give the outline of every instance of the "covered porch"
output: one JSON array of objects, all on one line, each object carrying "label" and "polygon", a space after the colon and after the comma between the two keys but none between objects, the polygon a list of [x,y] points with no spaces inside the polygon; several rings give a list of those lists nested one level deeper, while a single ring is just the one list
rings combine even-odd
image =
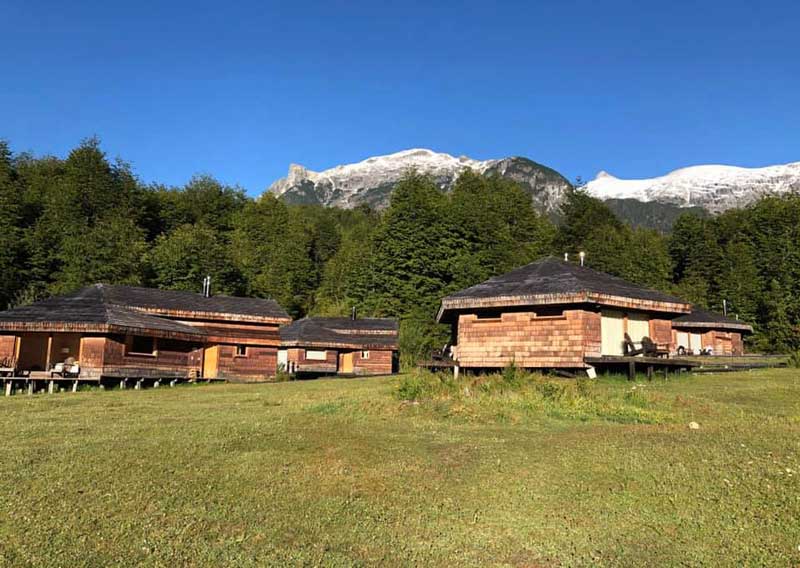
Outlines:
[{"label": "covered porch", "polygon": [[70,375],[77,379],[82,374],[80,366],[84,353],[84,339],[82,334],[65,332],[22,332],[12,335],[3,335],[0,339],[0,376],[38,379],[59,378],[66,378]]}]

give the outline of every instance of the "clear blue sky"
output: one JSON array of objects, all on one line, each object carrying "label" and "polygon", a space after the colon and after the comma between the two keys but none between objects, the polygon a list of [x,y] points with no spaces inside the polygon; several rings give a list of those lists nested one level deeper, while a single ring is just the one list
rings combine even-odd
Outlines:
[{"label": "clear blue sky", "polygon": [[592,178],[601,168],[621,177],[650,177],[690,164],[719,163],[754,166],[800,160],[800,2],[707,1],[402,2],[130,2],[3,0],[0,4],[0,137],[8,140],[14,150],[64,155],[84,137],[98,135],[109,155],[130,161],[142,180],[180,185],[201,171],[256,194],[285,173],[291,161],[317,170],[415,146],[483,159],[521,154],[557,169],[569,178]]}]

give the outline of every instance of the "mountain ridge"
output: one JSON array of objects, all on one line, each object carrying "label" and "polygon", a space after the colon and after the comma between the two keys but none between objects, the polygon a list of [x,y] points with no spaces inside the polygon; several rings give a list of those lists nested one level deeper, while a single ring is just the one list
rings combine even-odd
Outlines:
[{"label": "mountain ridge", "polygon": [[442,190],[449,190],[460,173],[468,168],[482,174],[497,174],[518,182],[531,196],[538,208],[546,212],[555,211],[563,198],[563,193],[572,187],[569,181],[557,171],[524,157],[513,157],[485,160],[477,160],[464,156],[457,156],[421,148],[415,148],[390,154],[368,158],[359,162],[340,165],[318,172],[297,164],[291,164],[287,176],[275,181],[267,190],[291,203],[309,203],[339,207],[350,208],[365,204],[378,208],[387,207],[392,188],[412,168],[423,174],[430,175]]},{"label": "mountain ridge", "polygon": [[[460,173],[469,168],[480,174],[496,174],[519,183],[531,197],[535,207],[543,214],[556,217],[566,192],[574,186],[558,171],[522,156],[483,160],[478,160],[465,156],[457,156],[422,148],[414,148],[390,154],[371,157],[356,163],[343,164],[317,172],[295,163],[290,164],[287,176],[272,183],[267,190],[291,203],[350,208],[365,205],[378,209],[387,207],[392,191],[405,173],[411,169],[430,176],[444,192],[450,189]],[[591,195],[604,201],[615,213],[632,224],[668,231],[676,217],[684,212],[715,214],[733,208],[745,206],[762,196],[800,190],[800,162],[786,164],[754,168],[719,165],[703,165],[684,167],[654,178],[626,179],[616,177],[606,171],[601,171],[583,187]]]}]

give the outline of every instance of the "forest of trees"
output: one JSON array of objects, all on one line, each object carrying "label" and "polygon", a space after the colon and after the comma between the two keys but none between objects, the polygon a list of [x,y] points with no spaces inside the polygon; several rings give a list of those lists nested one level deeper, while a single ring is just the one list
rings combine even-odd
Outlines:
[{"label": "forest of trees", "polygon": [[765,351],[800,350],[800,196],[767,197],[747,208],[708,218],[686,213],[677,219],[670,235],[626,225],[607,206],[577,189],[566,198],[557,225],[537,213],[525,191],[509,180],[464,173],[449,194],[443,194],[432,180],[411,171],[397,187],[387,211],[343,210],[313,206],[291,206],[268,194],[252,200],[239,188],[225,186],[209,176],[196,176],[181,188],[142,184],[125,162],[109,160],[95,138],[80,143],[65,159],[11,153],[8,143],[0,143],[0,306],[14,306],[97,282],[200,291],[203,275],[212,275],[214,292],[275,298],[291,315],[347,315],[354,306],[360,315],[391,316],[401,318],[401,347],[407,362],[444,341],[448,333],[433,322],[439,302],[444,295],[549,254],[586,251],[587,265],[690,300],[698,305],[720,311],[725,299],[731,313],[755,326],[752,348]]}]

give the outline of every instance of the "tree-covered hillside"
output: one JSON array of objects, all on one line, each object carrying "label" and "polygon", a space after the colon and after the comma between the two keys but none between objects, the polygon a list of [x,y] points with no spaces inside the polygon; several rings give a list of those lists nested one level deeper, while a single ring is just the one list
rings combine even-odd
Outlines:
[{"label": "tree-covered hillside", "polygon": [[402,319],[402,346],[408,361],[445,341],[448,333],[433,322],[441,296],[549,254],[587,252],[587,265],[651,287],[675,293],[705,307],[720,310],[725,299],[731,312],[756,326],[755,346],[768,352],[800,349],[800,196],[769,197],[743,210],[732,210],[714,218],[682,212],[669,235],[623,223],[607,205],[579,191],[570,191],[562,206],[558,225],[537,213],[527,192],[513,181],[496,175],[463,174],[448,194],[442,193],[433,180],[410,171],[394,191],[389,208],[379,213],[365,206],[352,210],[288,204],[270,195],[251,200],[240,188],[224,186],[210,176],[197,176],[181,188],[142,184],[126,163],[109,160],[95,138],[81,143],[64,159],[11,153],[8,144],[0,142],[0,304],[8,307],[96,282],[121,283],[200,291],[203,275],[211,274],[215,292],[276,298],[294,317],[308,314],[347,315],[354,306],[361,315],[395,316]]}]

